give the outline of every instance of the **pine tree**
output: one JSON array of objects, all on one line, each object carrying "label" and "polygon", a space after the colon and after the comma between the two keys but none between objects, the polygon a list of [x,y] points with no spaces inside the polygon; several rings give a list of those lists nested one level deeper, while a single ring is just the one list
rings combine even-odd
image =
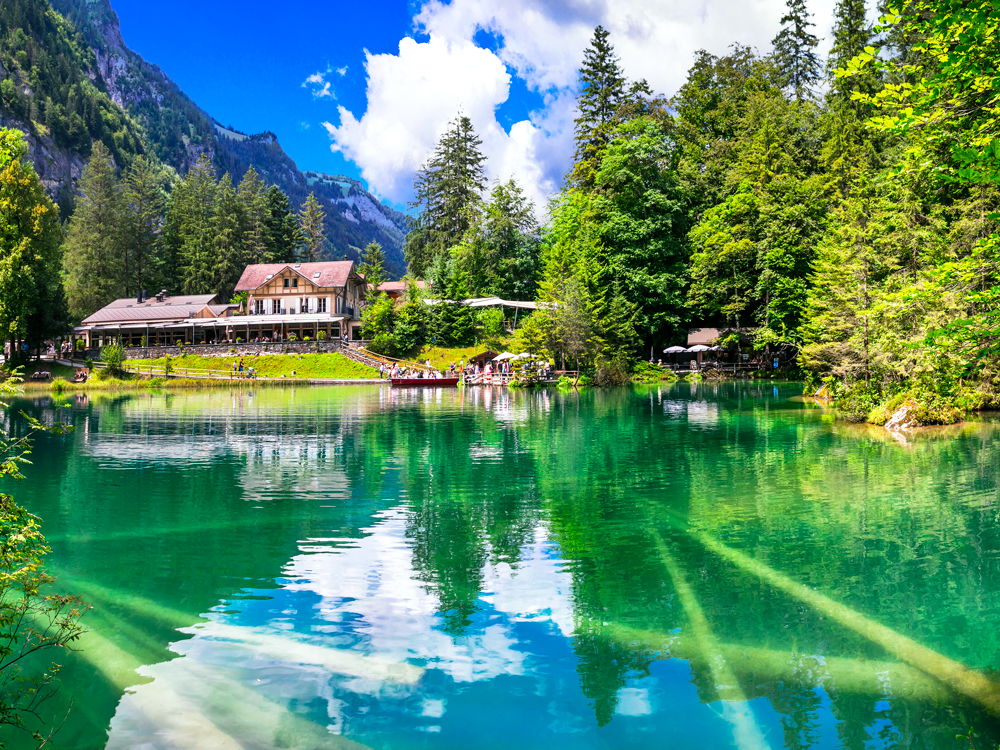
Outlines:
[{"label": "pine tree", "polygon": [[243,206],[227,172],[220,181],[216,192],[214,224],[214,245],[216,286],[215,290],[219,301],[225,302],[231,299],[236,284],[246,265],[246,245],[243,231],[245,220]]},{"label": "pine tree", "polygon": [[414,185],[415,199],[410,205],[421,212],[407,239],[404,251],[410,272],[418,277],[423,277],[437,258],[459,242],[471,224],[471,213],[479,202],[486,185],[484,166],[486,159],[481,150],[482,141],[475,133],[470,119],[461,114],[451,123],[438,144],[433,155],[416,176]]},{"label": "pine tree", "polygon": [[125,295],[130,296],[142,290],[149,280],[157,262],[157,252],[163,220],[164,198],[156,168],[146,157],[138,156],[126,172],[123,180],[124,228]]},{"label": "pine tree", "polygon": [[385,263],[385,255],[380,244],[373,241],[363,250],[359,271],[364,278],[368,288],[368,296],[370,301],[374,299],[377,294],[376,290],[386,280]]},{"label": "pine tree", "polygon": [[251,166],[244,175],[238,187],[238,196],[242,205],[245,224],[243,229],[247,262],[252,264],[268,263],[268,246],[266,192],[265,185],[258,175],[255,169]]},{"label": "pine tree", "polygon": [[124,276],[125,270],[121,220],[123,205],[117,177],[111,155],[102,142],[98,141],[94,145],[90,159],[81,177],[79,184],[81,195],[77,201],[77,208],[71,220],[67,237],[65,261],[66,279],[65,283],[70,310],[75,317],[84,318],[123,295],[125,290]]},{"label": "pine tree", "polygon": [[206,155],[202,155],[189,171],[185,180],[188,197],[185,214],[181,221],[181,232],[180,263],[182,272],[181,287],[185,295],[204,294],[214,291],[216,278],[214,251],[215,203],[216,185],[214,167]]},{"label": "pine tree", "polygon": [[607,31],[600,25],[595,30],[591,43],[584,55],[584,62],[579,71],[581,87],[577,99],[580,114],[575,121],[576,162],[571,175],[572,182],[583,187],[592,186],[604,153],[615,114],[625,97],[625,79]]},{"label": "pine tree", "polygon": [[302,261],[307,262],[315,262],[320,260],[323,256],[326,241],[324,224],[326,216],[314,193],[310,192],[299,213],[299,227],[304,243]]},{"label": "pine tree", "polygon": [[268,243],[267,263],[294,263],[297,259],[298,252],[303,240],[296,218],[287,195],[276,186],[272,185],[267,191],[265,201],[265,221]]},{"label": "pine tree", "polygon": [[781,19],[782,29],[771,42],[774,48],[774,60],[784,79],[785,86],[792,89],[797,100],[802,100],[811,96],[812,88],[821,77],[821,63],[816,51],[818,38],[809,32],[809,28],[815,25],[808,20],[812,15],[807,11],[805,0],[786,0],[787,12]]}]

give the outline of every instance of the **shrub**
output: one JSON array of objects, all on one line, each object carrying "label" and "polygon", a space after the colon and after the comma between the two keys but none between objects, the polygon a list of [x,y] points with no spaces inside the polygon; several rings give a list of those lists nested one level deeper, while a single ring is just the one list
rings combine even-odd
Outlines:
[{"label": "shrub", "polygon": [[109,371],[114,377],[124,373],[125,351],[120,339],[105,346],[101,350],[101,360],[106,364]]},{"label": "shrub", "polygon": [[89,358],[85,360],[85,366],[88,370],[93,371],[94,367],[94,363],[93,359]]},{"label": "shrub", "polygon": [[142,347],[144,347],[148,346],[148,339],[147,335],[144,334],[141,338],[141,342],[140,343]]},{"label": "shrub", "polygon": [[236,339],[236,343],[239,344],[243,343],[243,338],[241,337],[237,337]]},{"label": "shrub", "polygon": [[397,356],[397,345],[393,336],[389,334],[383,333],[377,335],[366,347],[368,351],[385,356],[392,357]]},{"label": "shrub", "polygon": [[85,344],[83,339],[77,339],[75,343],[75,347],[76,351],[81,351],[85,348],[84,347]]},{"label": "shrub", "polygon": [[312,339],[308,336],[304,336],[303,339],[304,342],[310,342]]},{"label": "shrub", "polygon": [[70,386],[70,383],[63,378],[57,377],[52,381],[51,386],[52,390],[57,393],[61,393]]},{"label": "shrub", "polygon": [[324,341],[327,339],[327,335],[326,331],[320,330],[317,335],[317,340],[320,341]]}]

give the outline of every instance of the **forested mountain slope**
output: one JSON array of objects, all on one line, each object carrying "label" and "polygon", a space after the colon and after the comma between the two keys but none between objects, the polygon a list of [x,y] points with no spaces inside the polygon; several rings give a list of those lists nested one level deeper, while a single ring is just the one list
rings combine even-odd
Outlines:
[{"label": "forested mountain slope", "polygon": [[346,178],[302,173],[282,149],[273,133],[247,135],[221,125],[183,93],[164,71],[128,48],[121,35],[118,19],[108,0],[26,0],[6,0],[0,7],[0,125],[15,126],[27,133],[33,161],[48,191],[67,211],[93,139],[103,140],[120,168],[129,164],[135,155],[148,153],[183,175],[203,152],[213,160],[220,174],[228,171],[236,183],[251,165],[263,179],[284,191],[297,208],[312,190],[325,207],[329,257],[354,257],[372,240],[379,242],[386,252],[388,270],[395,276],[405,271],[402,250],[407,218],[373,198],[360,183]]}]

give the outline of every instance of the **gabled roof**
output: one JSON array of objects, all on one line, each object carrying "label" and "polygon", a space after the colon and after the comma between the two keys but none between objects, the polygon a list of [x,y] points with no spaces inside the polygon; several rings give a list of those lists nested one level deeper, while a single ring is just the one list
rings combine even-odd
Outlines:
[{"label": "gabled roof", "polygon": [[[378,287],[378,291],[383,291],[388,293],[393,292],[401,292],[407,289],[407,281],[388,281],[383,283]],[[416,280],[415,282],[417,289],[426,289],[427,285],[425,281],[421,280]]]},{"label": "gabled roof", "polygon": [[165,297],[162,302],[152,298],[140,303],[134,298],[117,299],[91,315],[82,321],[83,325],[90,325],[100,323],[154,321],[173,320],[185,320],[202,310],[216,299],[214,294]]},{"label": "gabled roof", "polygon": [[254,291],[262,286],[273,277],[288,269],[321,288],[344,287],[353,271],[354,261],[328,261],[330,262],[269,264],[260,264],[247,266],[235,288],[236,291]]}]

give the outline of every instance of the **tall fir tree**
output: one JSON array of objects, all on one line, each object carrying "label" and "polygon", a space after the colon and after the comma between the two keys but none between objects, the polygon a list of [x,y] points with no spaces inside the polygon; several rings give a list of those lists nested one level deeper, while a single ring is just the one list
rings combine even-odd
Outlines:
[{"label": "tall fir tree", "polygon": [[599,25],[584,56],[584,61],[579,71],[580,89],[577,99],[579,115],[574,121],[574,133],[576,146],[575,165],[571,174],[571,181],[578,186],[589,187],[593,184],[606,148],[612,123],[619,106],[624,102],[626,94],[626,81],[607,31]]},{"label": "tall fir tree", "polygon": [[202,155],[197,162],[189,171],[185,179],[187,196],[186,212],[181,224],[180,264],[183,274],[181,287],[184,293],[189,295],[210,293],[215,291],[216,276],[214,246],[216,181],[214,167],[206,155]]},{"label": "tall fir tree", "polygon": [[286,194],[273,184],[266,193],[265,206],[265,220],[268,242],[267,262],[276,263],[295,263],[303,240],[296,217]]},{"label": "tall fir tree", "polygon": [[325,228],[325,221],[326,215],[314,193],[310,192],[299,213],[299,228],[303,239],[302,260],[306,262],[316,262],[322,259],[326,243]]},{"label": "tall fir tree", "polygon": [[458,243],[471,224],[471,213],[481,200],[486,184],[484,163],[486,159],[481,150],[482,140],[476,135],[471,121],[467,116],[459,115],[449,126],[439,142],[432,156],[416,176],[414,186],[415,199],[410,205],[420,212],[407,239],[404,251],[410,272],[419,278],[424,276],[436,259]]},{"label": "tall fir tree", "polygon": [[227,171],[219,182],[216,192],[214,216],[214,253],[216,284],[215,290],[220,302],[227,302],[231,299],[235,286],[247,264],[245,239],[244,235],[245,217],[244,209]]},{"label": "tall fir tree", "polygon": [[130,296],[144,289],[155,273],[160,235],[163,222],[164,196],[159,179],[158,170],[148,158],[139,155],[125,173],[122,183],[124,210],[123,233],[125,272],[125,295]]},{"label": "tall fir tree", "polygon": [[246,244],[246,258],[248,263],[257,264],[268,262],[268,240],[267,223],[268,215],[266,202],[267,192],[266,186],[252,165],[246,172],[240,182],[238,189],[238,196],[243,208],[244,228],[244,240]]},{"label": "tall fir tree", "polygon": [[125,291],[125,268],[121,220],[123,209],[122,197],[111,154],[99,140],[94,145],[91,156],[79,182],[80,196],[77,200],[77,208],[70,222],[65,252],[66,290],[70,311],[78,319],[84,318],[123,295]]},{"label": "tall fir tree", "polygon": [[780,21],[783,27],[773,40],[774,60],[782,76],[784,85],[793,91],[796,99],[802,100],[812,96],[814,87],[821,77],[822,71],[821,61],[816,51],[819,39],[810,32],[808,28],[816,26],[808,20],[811,16],[807,9],[805,0],[786,0],[787,11]]},{"label": "tall fir tree", "polygon": [[385,254],[380,244],[374,241],[368,244],[362,254],[359,270],[366,282],[369,301],[373,300],[377,294],[377,289],[386,280],[385,261]]}]

